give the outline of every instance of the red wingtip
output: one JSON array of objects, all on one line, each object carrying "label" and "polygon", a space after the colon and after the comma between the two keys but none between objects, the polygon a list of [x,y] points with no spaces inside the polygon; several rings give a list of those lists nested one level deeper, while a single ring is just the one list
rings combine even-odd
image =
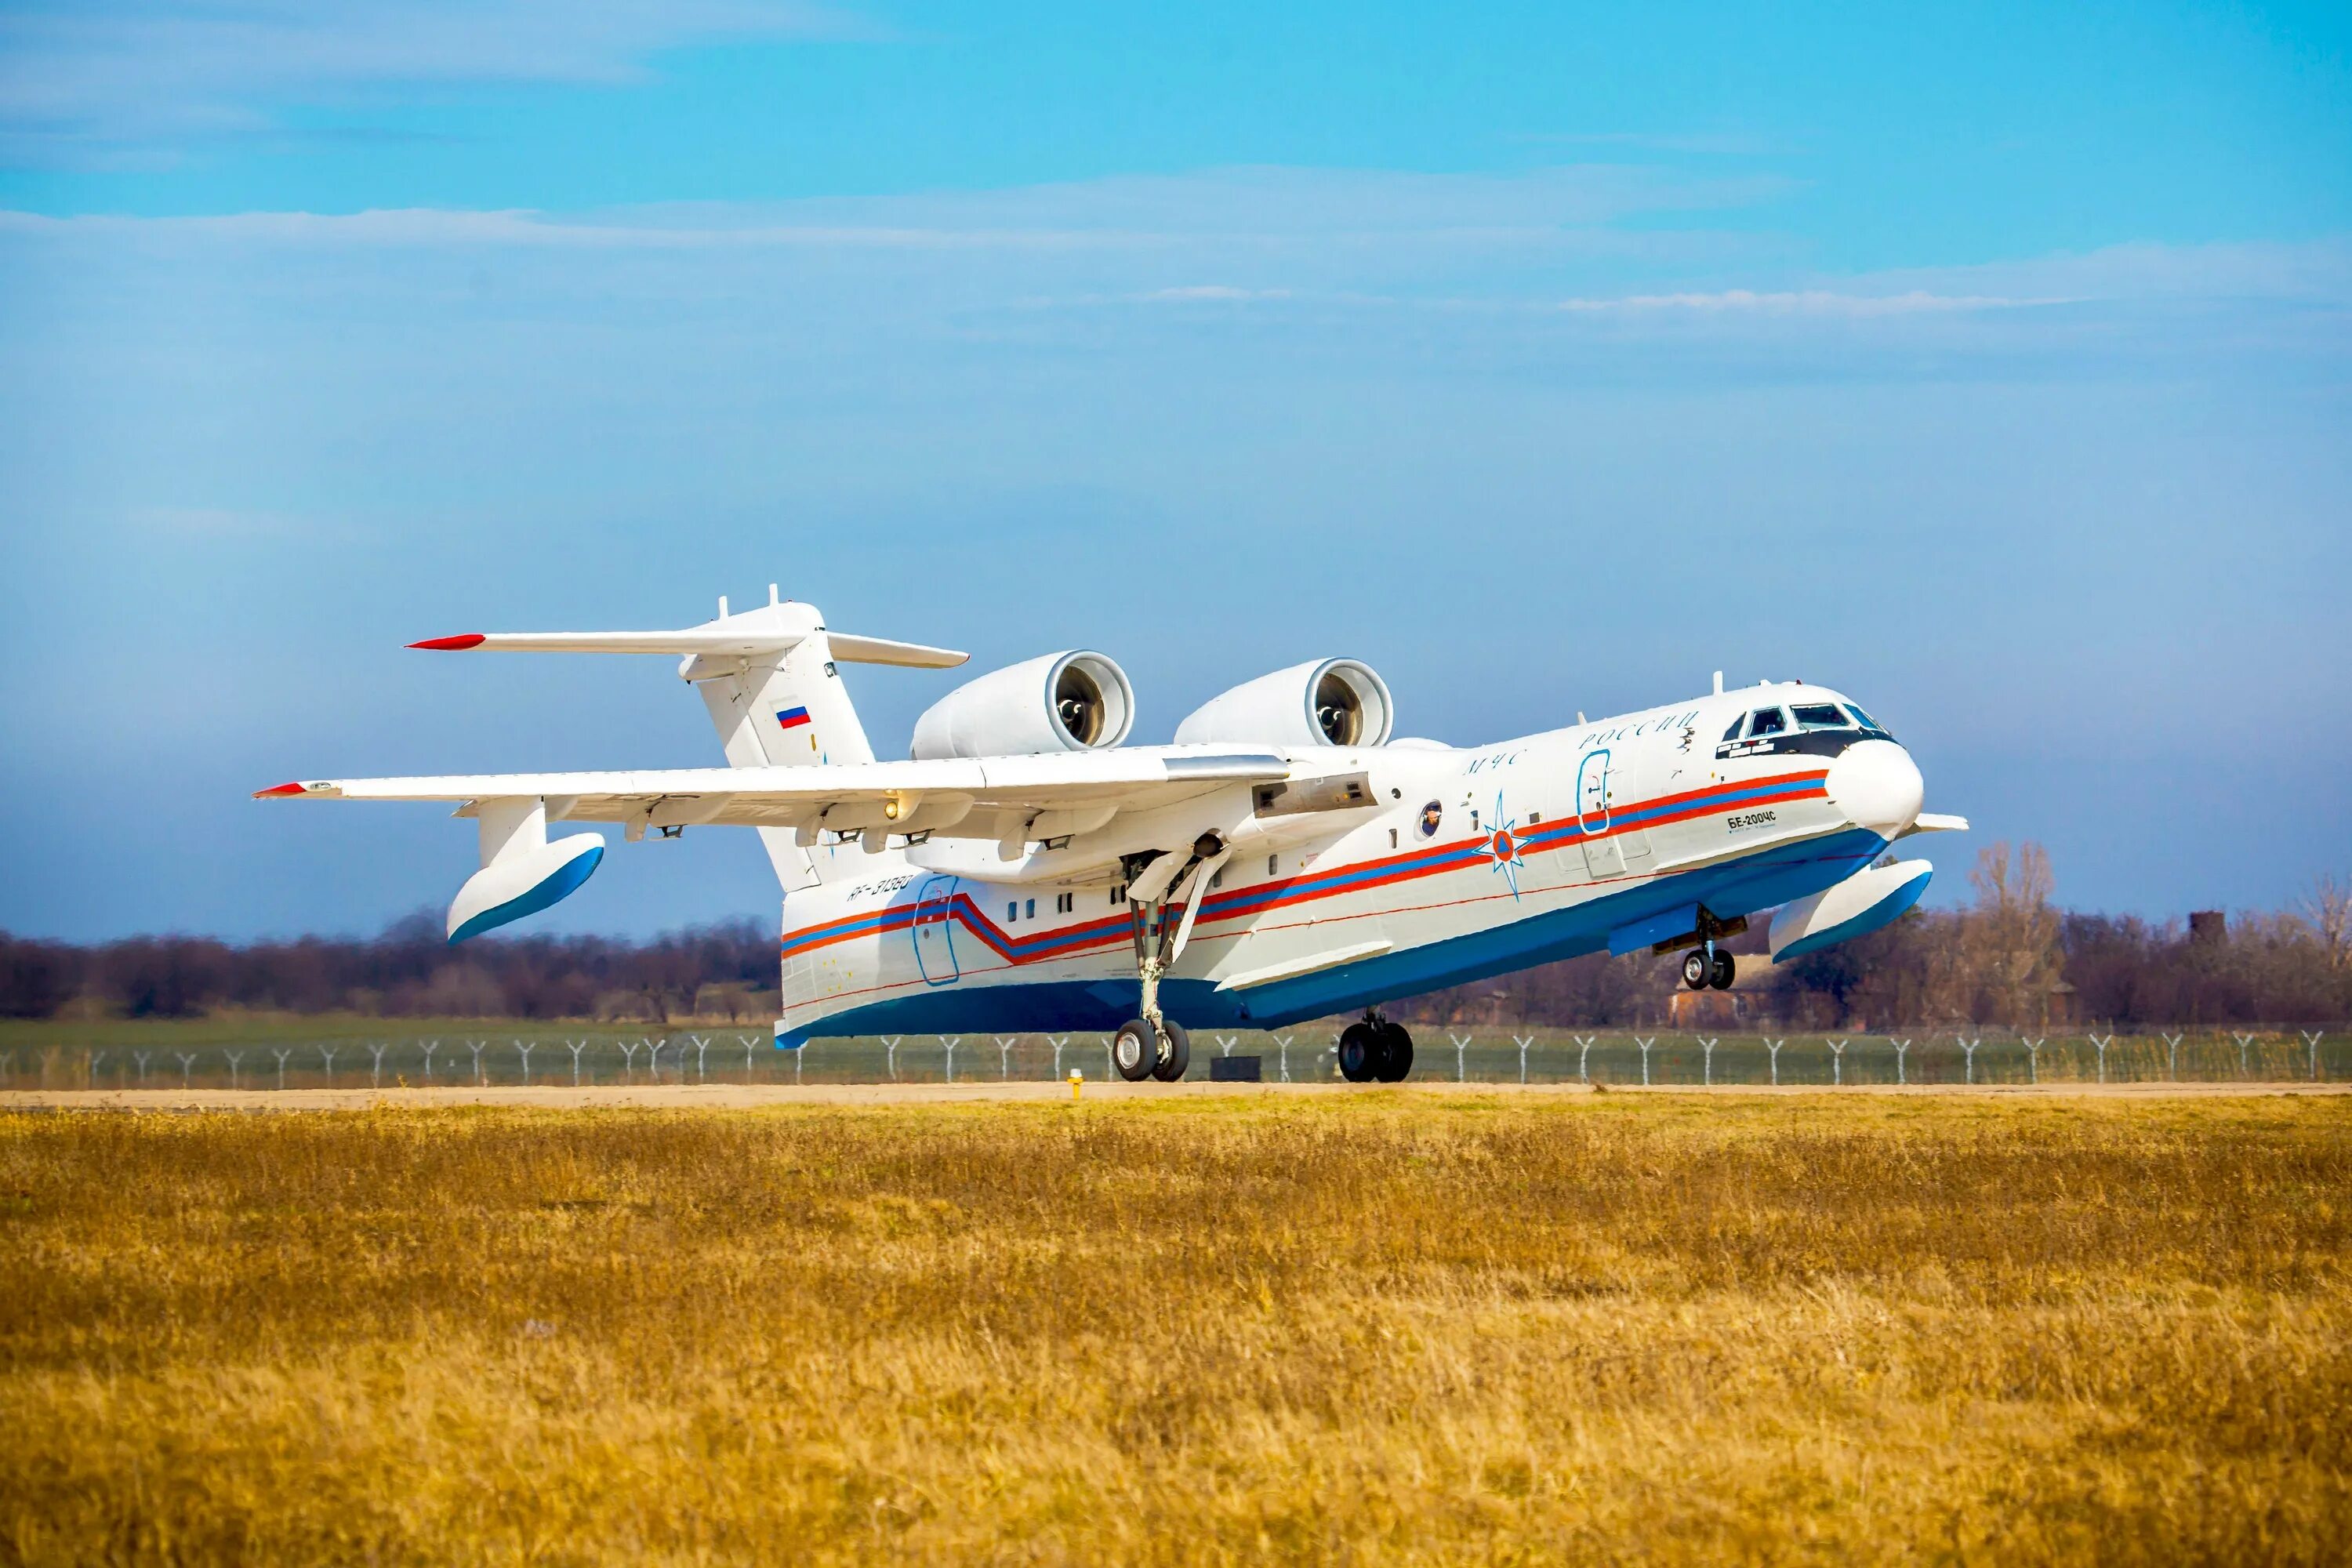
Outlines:
[{"label": "red wingtip", "polygon": [[463,650],[476,647],[486,642],[486,635],[477,633],[426,639],[407,645],[410,649],[438,650]]},{"label": "red wingtip", "polygon": [[256,799],[298,795],[306,794],[306,786],[300,782],[292,782],[255,792],[252,797]]}]

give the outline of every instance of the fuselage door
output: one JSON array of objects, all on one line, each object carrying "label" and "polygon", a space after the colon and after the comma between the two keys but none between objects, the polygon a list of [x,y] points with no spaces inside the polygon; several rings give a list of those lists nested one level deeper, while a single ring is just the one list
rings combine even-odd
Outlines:
[{"label": "fuselage door", "polygon": [[1577,794],[1579,819],[1588,872],[1594,880],[1623,875],[1625,867],[1622,843],[1618,838],[1607,836],[1610,828],[1609,769],[1611,752],[1604,748],[1587,753],[1580,765]]},{"label": "fuselage door", "polygon": [[941,875],[927,878],[919,888],[914,920],[910,929],[918,971],[926,984],[941,985],[954,983],[961,976],[953,939],[952,904],[958,878]]}]

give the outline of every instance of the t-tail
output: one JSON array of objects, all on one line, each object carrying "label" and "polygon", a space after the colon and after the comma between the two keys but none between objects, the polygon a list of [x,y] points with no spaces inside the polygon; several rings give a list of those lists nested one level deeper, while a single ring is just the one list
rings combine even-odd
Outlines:
[{"label": "t-tail", "polygon": [[[649,654],[679,657],[678,675],[701,695],[732,768],[870,763],[874,752],[836,668],[842,662],[946,669],[964,663],[967,653],[829,630],[814,605],[779,599],[772,584],[767,605],[733,614],[722,597],[717,617],[690,627],[667,631],[475,633],[430,638],[408,646],[425,650]],[[577,889],[593,871],[604,845],[599,835],[584,834],[548,842],[543,800],[482,800],[474,806],[481,823],[482,869],[464,886],[449,910],[448,935],[452,943],[542,910]],[[830,861],[812,857],[789,828],[757,829],[781,885],[788,892],[824,881]],[[624,830],[632,842],[643,837],[647,824],[633,821]]]}]

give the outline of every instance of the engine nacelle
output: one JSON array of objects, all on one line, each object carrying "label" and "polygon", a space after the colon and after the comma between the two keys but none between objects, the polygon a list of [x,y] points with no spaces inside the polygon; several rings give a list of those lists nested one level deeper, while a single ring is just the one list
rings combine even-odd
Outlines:
[{"label": "engine nacelle", "polygon": [[910,753],[917,761],[1092,750],[1115,746],[1126,738],[1134,718],[1132,689],[1123,670],[1107,656],[1086,649],[1045,656],[993,671],[957,689],[920,715],[914,731]]},{"label": "engine nacelle", "polygon": [[1265,675],[1223,692],[1188,715],[1175,731],[1177,743],[1286,744],[1303,746],[1377,746],[1388,742],[1393,727],[1393,704],[1386,684],[1370,666],[1353,659],[1335,658],[1310,662]]},{"label": "engine nacelle", "polygon": [[1864,869],[1819,893],[1786,905],[1773,916],[1768,941],[1774,963],[1808,953],[1887,925],[1913,906],[1926,890],[1933,870],[1929,861],[1918,859]]}]

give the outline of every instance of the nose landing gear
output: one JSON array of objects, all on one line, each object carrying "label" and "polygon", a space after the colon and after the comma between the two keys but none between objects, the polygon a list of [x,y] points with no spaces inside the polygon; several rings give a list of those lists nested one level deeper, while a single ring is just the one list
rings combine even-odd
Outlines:
[{"label": "nose landing gear", "polygon": [[1732,954],[1717,948],[1711,940],[1701,947],[1690,949],[1682,962],[1682,973],[1685,984],[1691,990],[1712,988],[1721,990],[1730,989],[1736,977],[1736,963]]},{"label": "nose landing gear", "polygon": [[1338,1055],[1341,1073],[1349,1082],[1402,1082],[1411,1070],[1414,1055],[1412,1039],[1407,1030],[1385,1018],[1377,1009],[1369,1009],[1362,1020],[1349,1026],[1340,1036]]}]

